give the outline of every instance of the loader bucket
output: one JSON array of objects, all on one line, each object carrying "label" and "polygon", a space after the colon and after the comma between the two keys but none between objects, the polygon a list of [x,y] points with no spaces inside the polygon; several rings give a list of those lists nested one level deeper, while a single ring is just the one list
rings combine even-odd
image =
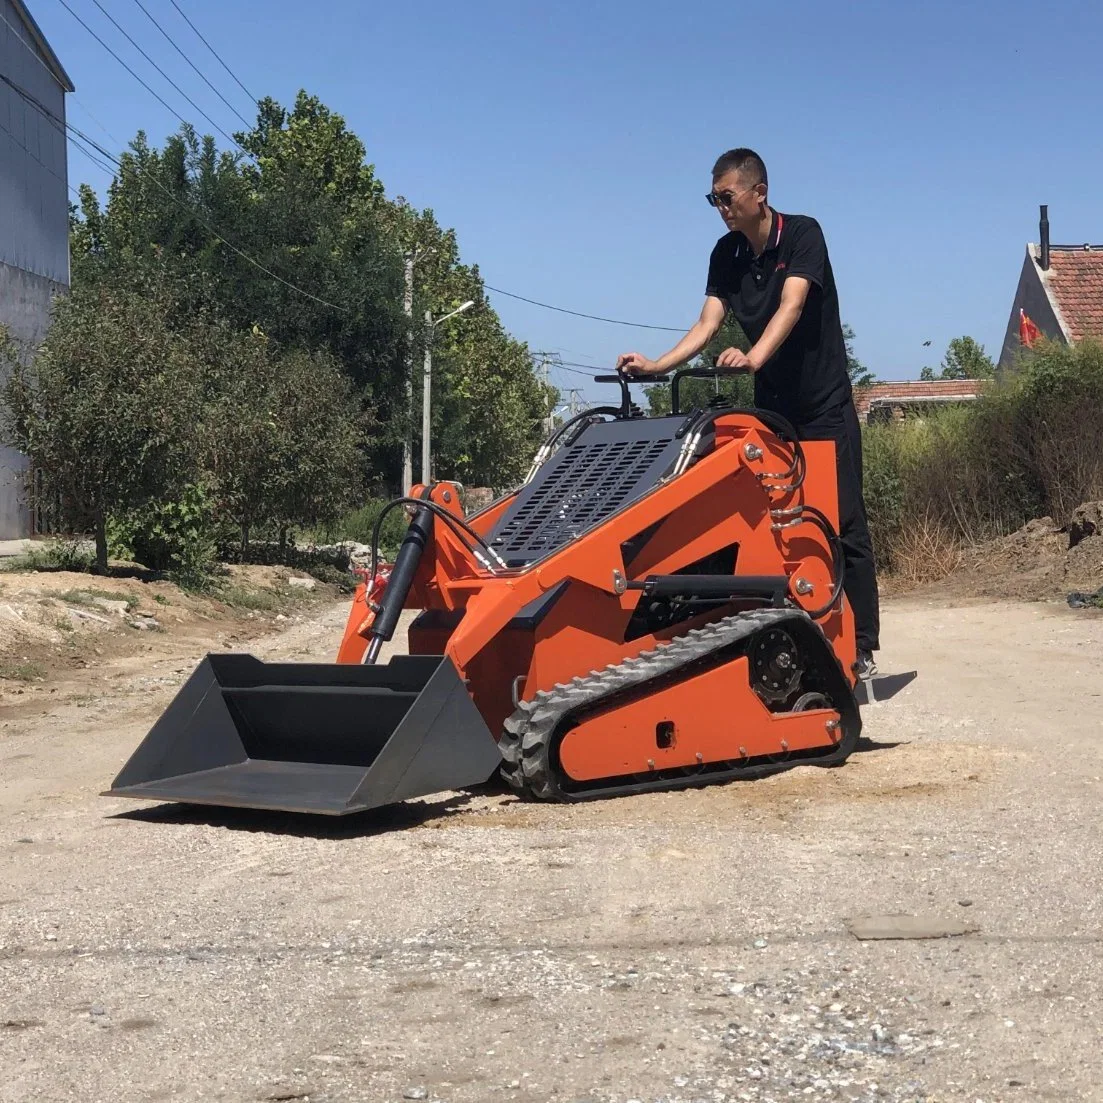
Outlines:
[{"label": "loader bucket", "polygon": [[440,656],[394,656],[388,665],[267,664],[244,654],[208,654],[124,767],[106,795],[177,802],[341,815],[487,781],[502,762],[497,746],[450,660]]}]

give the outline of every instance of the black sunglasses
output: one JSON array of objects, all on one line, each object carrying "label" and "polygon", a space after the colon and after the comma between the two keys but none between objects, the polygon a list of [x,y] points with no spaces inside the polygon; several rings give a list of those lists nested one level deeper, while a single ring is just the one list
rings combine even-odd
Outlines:
[{"label": "black sunglasses", "polygon": [[728,192],[728,191],[717,193],[713,191],[706,194],[706,200],[713,208],[721,206],[729,208],[734,200],[740,196],[754,190],[757,185],[753,185],[752,187],[737,193]]}]

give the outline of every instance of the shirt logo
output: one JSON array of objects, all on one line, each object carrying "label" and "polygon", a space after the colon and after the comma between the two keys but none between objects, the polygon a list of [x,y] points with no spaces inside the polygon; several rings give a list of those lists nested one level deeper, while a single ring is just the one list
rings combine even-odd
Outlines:
[{"label": "shirt logo", "polygon": [[783,271],[786,267],[786,262],[782,261],[776,265],[775,271]]}]

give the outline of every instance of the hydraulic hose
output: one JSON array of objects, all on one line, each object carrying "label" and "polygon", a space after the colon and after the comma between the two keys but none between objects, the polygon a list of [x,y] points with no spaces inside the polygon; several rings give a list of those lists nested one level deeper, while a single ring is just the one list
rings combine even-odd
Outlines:
[{"label": "hydraulic hose", "polygon": [[538,450],[525,480],[526,484],[532,479],[539,468],[551,454],[556,444],[567,434],[569,430],[581,421],[605,415],[618,416],[621,411],[618,407],[602,406],[583,411],[571,418],[552,433],[544,444]]},{"label": "hydraulic hose", "polygon": [[[421,502],[408,528],[396,558],[393,572],[387,588],[388,594],[370,630],[369,661],[373,662],[383,643],[393,638],[405,602],[423,553],[433,536],[434,511]],[[374,564],[371,578],[376,577]]]},{"label": "hydraulic hose", "polygon": [[789,485],[794,491],[803,484],[807,468],[804,451],[795,429],[789,421],[782,416],[769,411],[745,407],[727,406],[703,410],[691,424],[685,435],[688,446],[691,441],[696,448],[696,440],[706,427],[720,417],[734,413],[754,417],[774,431],[777,436],[793,448],[794,458],[787,472],[779,473],[777,478],[781,480],[793,480]]},{"label": "hydraulic hose", "polygon": [[[409,505],[426,509],[450,527],[453,533],[472,556],[489,570],[494,570],[494,559],[501,566],[506,566],[499,555],[490,546],[465,520],[431,500],[402,496],[387,503],[380,512],[373,527],[371,546],[371,566],[369,578],[374,578],[378,567],[378,554],[382,523],[386,515],[393,509],[403,505]],[[485,550],[485,556],[479,553],[465,537],[465,533]]]},{"label": "hydraulic hose", "polygon": [[834,584],[830,600],[819,609],[809,612],[809,616],[814,620],[820,620],[832,610],[842,594],[845,583],[845,555],[840,537],[834,529],[826,515],[816,507],[806,505],[801,508],[800,518],[809,520],[821,529],[827,539],[832,555],[832,563],[834,578]]}]

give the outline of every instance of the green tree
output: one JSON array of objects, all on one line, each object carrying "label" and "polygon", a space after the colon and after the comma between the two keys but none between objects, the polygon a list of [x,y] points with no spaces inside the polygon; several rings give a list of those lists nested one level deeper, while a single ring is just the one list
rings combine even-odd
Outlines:
[{"label": "green tree", "polygon": [[48,338],[31,365],[16,361],[2,393],[8,439],[44,471],[45,492],[60,499],[66,521],[76,530],[95,533],[97,570],[108,570],[108,520],[170,496],[174,489],[194,481],[199,467],[195,428],[202,421],[203,371],[188,342],[166,324],[166,306],[152,287],[143,292],[77,288],[70,297],[58,300]]},{"label": "green tree", "polygon": [[[498,485],[509,481],[526,462],[539,435],[544,399],[525,346],[509,337],[486,299],[478,269],[461,261],[455,233],[439,226],[431,210],[417,210],[400,198],[388,199],[358,137],[318,99],[301,92],[289,110],[268,99],[260,102],[256,126],[237,137],[249,159],[218,151],[213,140],[184,127],[158,151],[140,133],[125,156],[103,204],[87,187],[72,218],[73,286],[139,287],[155,276],[172,286],[170,324],[184,330],[198,312],[220,317],[242,333],[256,325],[282,348],[330,353],[351,381],[373,419],[362,444],[371,481],[398,489],[401,446],[409,420],[419,425],[420,386],[413,386],[413,409],[407,401],[406,358],[412,359],[417,384],[424,337],[420,320],[429,309],[436,317],[469,298],[480,305],[435,336],[434,429],[445,414],[434,449],[440,473]],[[403,256],[416,249],[414,326],[403,315]]]},{"label": "green tree", "polygon": [[262,529],[285,546],[293,530],[326,525],[360,502],[364,487],[364,458],[362,448],[368,417],[336,358],[324,351],[310,352],[295,348],[284,349],[257,330],[248,334],[237,333],[224,323],[211,326],[196,336],[212,380],[199,436],[203,467],[218,516],[237,530],[243,554],[248,551],[251,539]]},{"label": "green tree", "polygon": [[870,386],[877,382],[875,375],[857,358],[853,348],[855,333],[850,325],[844,323],[842,327],[846,352],[848,373],[853,387],[860,388]]},{"label": "green tree", "polygon": [[995,365],[991,358],[985,353],[984,346],[979,344],[970,335],[951,339],[938,375],[931,367],[923,367],[920,378],[925,381],[937,380],[986,379],[995,377]]}]

